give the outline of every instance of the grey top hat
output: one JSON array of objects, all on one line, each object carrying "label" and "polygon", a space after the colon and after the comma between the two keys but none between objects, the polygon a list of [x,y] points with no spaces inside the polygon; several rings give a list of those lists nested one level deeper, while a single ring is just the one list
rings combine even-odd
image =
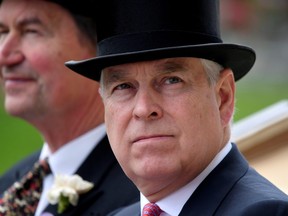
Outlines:
[{"label": "grey top hat", "polygon": [[84,76],[99,82],[102,69],[110,66],[141,61],[153,60],[172,57],[193,57],[209,59],[233,70],[236,81],[243,77],[250,70],[254,64],[256,57],[254,50],[246,46],[234,44],[227,44],[222,41],[219,28],[219,0],[138,0],[108,0],[98,4],[98,18],[96,18],[98,39],[98,56],[87,60],[66,62],[66,66]]}]

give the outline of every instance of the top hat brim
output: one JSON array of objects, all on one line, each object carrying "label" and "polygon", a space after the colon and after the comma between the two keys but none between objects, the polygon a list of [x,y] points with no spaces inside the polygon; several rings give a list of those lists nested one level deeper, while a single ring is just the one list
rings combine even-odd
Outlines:
[{"label": "top hat brim", "polygon": [[177,57],[191,57],[207,59],[218,63],[225,68],[231,68],[234,74],[235,81],[239,80],[247,73],[248,73],[254,64],[256,59],[256,55],[253,49],[245,46],[234,44],[212,43],[208,44],[181,46],[164,48],[160,48],[142,51],[128,52],[118,54],[104,55],[81,61],[74,61],[72,60],[65,63],[66,66],[77,73],[93,80],[99,81],[100,79],[102,69],[112,66],[128,63],[132,63],[140,61],[145,61]]}]

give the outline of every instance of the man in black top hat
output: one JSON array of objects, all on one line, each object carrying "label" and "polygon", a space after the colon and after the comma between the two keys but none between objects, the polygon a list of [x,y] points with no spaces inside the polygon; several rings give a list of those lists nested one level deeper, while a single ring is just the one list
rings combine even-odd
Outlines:
[{"label": "man in black top hat", "polygon": [[288,215],[288,196],[250,167],[230,138],[230,125],[233,119],[235,96],[235,82],[241,79],[252,67],[255,61],[255,54],[252,48],[240,45],[223,43],[220,36],[219,25],[219,8],[217,0],[176,1],[170,0],[160,0],[152,1],[136,0],[116,1],[111,0],[108,5],[103,4],[101,10],[105,12],[105,23],[98,19],[99,56],[88,60],[65,63],[69,68],[86,77],[100,81],[100,92],[104,102],[106,127],[112,149],[126,174],[135,184],[141,192],[141,201],[124,209],[116,211],[113,215],[138,215],[145,208],[142,215],[149,215],[150,209],[154,210],[154,215],[171,216],[199,215],[204,216],[219,215],[223,216]]},{"label": "man in black top hat", "polygon": [[[101,98],[98,92],[99,84],[82,76],[76,74],[65,67],[64,62],[70,59],[82,59],[94,57],[96,53],[96,37],[93,1],[65,0],[3,0],[0,5],[0,63],[1,73],[0,78],[3,83],[5,98],[5,109],[11,115],[25,120],[37,128],[44,139],[44,144],[41,150],[23,160],[0,177],[0,215],[12,215],[23,216],[40,215],[44,212],[48,215],[58,215],[58,191],[67,191],[66,183],[61,186],[56,185],[59,179],[73,180],[72,176],[76,174],[94,185],[90,190],[80,194],[70,194],[75,198],[79,195],[78,202],[68,205],[61,215],[79,216],[88,215],[105,215],[112,210],[139,200],[139,191],[123,172],[112,151],[107,138],[104,123],[104,109]],[[49,162],[52,173],[45,178],[43,190],[36,211],[28,206],[28,200],[23,199],[15,196],[8,207],[6,197],[14,197],[6,192],[4,201],[1,199],[4,191],[28,172],[33,166],[34,162],[47,157]],[[74,192],[77,181],[67,190]],[[18,148],[23,149],[27,143]],[[1,140],[1,145],[6,145]],[[50,194],[49,199],[46,194]]]}]

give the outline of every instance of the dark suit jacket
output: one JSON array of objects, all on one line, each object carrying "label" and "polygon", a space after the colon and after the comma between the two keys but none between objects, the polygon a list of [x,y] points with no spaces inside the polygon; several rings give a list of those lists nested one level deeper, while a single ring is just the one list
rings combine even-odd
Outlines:
[{"label": "dark suit jacket", "polygon": [[[139,192],[132,182],[126,177],[113,154],[106,136],[95,148],[76,172],[78,174],[84,179],[88,181],[94,182],[94,186],[92,190],[85,194],[80,195],[79,201],[76,207],[71,206],[61,215],[66,216],[105,216],[109,212],[117,208],[130,204],[139,200]],[[38,152],[24,160],[15,166],[0,178],[0,194],[14,182],[20,178],[31,169],[35,161],[39,159],[40,152]],[[52,213],[53,215],[57,215],[57,205],[50,205],[43,211]]]},{"label": "dark suit jacket", "polygon": [[[237,149],[236,145],[233,144],[233,148],[223,160],[207,177],[199,186],[191,196],[184,206],[179,216],[262,216],[288,216],[288,196],[278,189],[249,166],[247,162]],[[136,216],[140,215],[140,203],[138,202],[128,207],[117,210],[109,215],[126,216]]]}]

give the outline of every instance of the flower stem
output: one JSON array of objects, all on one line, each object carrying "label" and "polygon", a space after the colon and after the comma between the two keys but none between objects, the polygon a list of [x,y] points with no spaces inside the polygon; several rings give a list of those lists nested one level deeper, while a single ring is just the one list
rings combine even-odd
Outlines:
[{"label": "flower stem", "polygon": [[69,205],[69,198],[65,196],[64,197],[61,193],[59,200],[58,209],[58,213],[60,214],[64,212]]}]

